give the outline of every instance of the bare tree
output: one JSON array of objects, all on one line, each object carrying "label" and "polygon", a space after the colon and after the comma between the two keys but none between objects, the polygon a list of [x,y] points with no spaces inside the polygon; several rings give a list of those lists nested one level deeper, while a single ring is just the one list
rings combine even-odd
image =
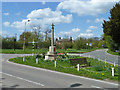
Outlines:
[{"label": "bare tree", "polygon": [[[36,39],[36,40],[38,43],[41,38],[41,26],[39,25],[32,25],[31,27],[33,30],[33,34],[35,35]],[[38,48],[38,44],[36,42],[36,48]]]},{"label": "bare tree", "polygon": [[47,28],[44,33],[45,33],[45,41],[47,41],[48,35],[50,32],[51,34],[51,29]]}]

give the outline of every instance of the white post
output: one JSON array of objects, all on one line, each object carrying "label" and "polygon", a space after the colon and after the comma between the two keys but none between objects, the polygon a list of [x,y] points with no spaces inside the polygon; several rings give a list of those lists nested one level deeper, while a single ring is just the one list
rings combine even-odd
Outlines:
[{"label": "white post", "polygon": [[77,71],[79,71],[79,64],[77,64]]},{"label": "white post", "polygon": [[38,64],[38,58],[36,58],[36,64]]},{"label": "white post", "polygon": [[23,55],[23,63],[25,61],[25,57]]},{"label": "white post", "polygon": [[55,68],[56,66],[56,60],[55,62]]},{"label": "white post", "polygon": [[114,76],[114,68],[112,68],[112,76]]},{"label": "white post", "polygon": [[106,58],[105,60],[105,65],[106,63]]},{"label": "white post", "polygon": [[89,57],[90,59],[90,54]]},{"label": "white post", "polygon": [[100,61],[100,58],[97,59]]},{"label": "white post", "polygon": [[115,66],[115,60],[114,62],[114,68]]}]

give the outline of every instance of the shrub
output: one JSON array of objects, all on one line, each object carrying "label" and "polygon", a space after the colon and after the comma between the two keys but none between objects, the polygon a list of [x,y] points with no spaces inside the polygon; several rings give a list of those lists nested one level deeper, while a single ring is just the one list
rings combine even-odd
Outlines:
[{"label": "shrub", "polygon": [[97,71],[103,71],[104,69],[104,65],[101,63],[97,63],[92,66],[94,70],[95,69]]}]

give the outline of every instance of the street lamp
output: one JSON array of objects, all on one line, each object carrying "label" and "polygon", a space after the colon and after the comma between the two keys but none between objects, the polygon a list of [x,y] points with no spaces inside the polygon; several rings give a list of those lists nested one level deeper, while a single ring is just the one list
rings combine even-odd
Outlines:
[{"label": "street lamp", "polygon": [[16,48],[16,44],[17,34],[15,34],[14,41],[14,52]]},{"label": "street lamp", "polygon": [[24,51],[25,49],[25,38],[26,40],[25,36],[26,28],[26,23],[29,22],[30,22],[30,20],[26,20],[28,21],[25,21],[25,25],[24,36],[23,48]]}]

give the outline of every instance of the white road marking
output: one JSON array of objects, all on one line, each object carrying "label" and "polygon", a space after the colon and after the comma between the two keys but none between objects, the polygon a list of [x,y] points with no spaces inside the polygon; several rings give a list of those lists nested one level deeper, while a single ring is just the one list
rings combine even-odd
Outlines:
[{"label": "white road marking", "polygon": [[46,69],[34,67],[33,66],[29,66],[21,64],[11,62],[7,60],[7,62],[13,64],[26,67],[29,68],[40,70],[51,72],[65,75],[74,77],[81,78],[85,79],[99,82],[104,83],[110,84],[118,86],[118,84],[104,81],[100,80],[93,79],[81,76],[78,76],[74,75],[61,72],[54,71]]},{"label": "white road marking", "polygon": [[100,88],[102,87],[94,86],[90,86],[93,88]]},{"label": "white road marking", "polygon": [[13,75],[1,72],[0,73],[1,73],[15,78],[23,80],[28,82],[42,86],[45,86],[43,84],[36,82],[25,79],[20,77],[14,76]]}]

